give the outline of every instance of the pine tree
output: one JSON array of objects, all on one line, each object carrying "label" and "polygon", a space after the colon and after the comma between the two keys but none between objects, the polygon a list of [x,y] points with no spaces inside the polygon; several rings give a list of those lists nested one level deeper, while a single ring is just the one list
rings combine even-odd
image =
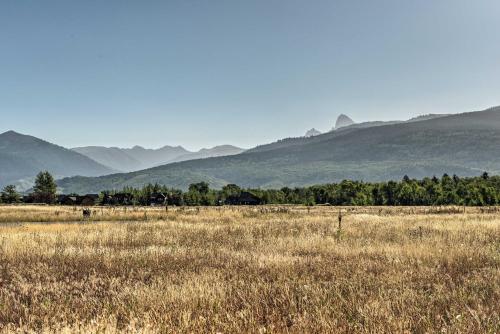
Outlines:
[{"label": "pine tree", "polygon": [[17,193],[15,185],[7,185],[3,190],[1,194],[1,202],[10,204],[19,202],[20,197],[21,196]]},{"label": "pine tree", "polygon": [[34,192],[35,198],[37,202],[41,203],[52,204],[55,202],[57,186],[53,177],[48,171],[43,171],[38,174],[35,181]]}]

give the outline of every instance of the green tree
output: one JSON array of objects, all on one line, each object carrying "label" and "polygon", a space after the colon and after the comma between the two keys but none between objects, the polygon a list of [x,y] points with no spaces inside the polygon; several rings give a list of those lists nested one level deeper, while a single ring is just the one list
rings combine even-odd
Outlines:
[{"label": "green tree", "polygon": [[412,185],[409,180],[407,181],[403,181],[399,188],[397,193],[396,194],[396,204],[401,205],[413,205],[416,201],[416,197],[415,199],[416,194],[415,189]]},{"label": "green tree", "polygon": [[206,182],[198,182],[200,183],[190,184],[189,187],[189,192],[197,192],[203,195],[206,195],[209,191],[209,184]]},{"label": "green tree", "polygon": [[1,194],[1,201],[4,203],[15,203],[19,202],[20,196],[18,192],[16,191],[16,187],[13,185],[7,185],[3,190]]},{"label": "green tree", "polygon": [[35,198],[37,202],[42,203],[52,204],[55,202],[57,186],[53,177],[48,171],[41,171],[37,176],[35,181],[34,192]]},{"label": "green tree", "polygon": [[496,195],[495,190],[493,187],[489,187],[484,185],[482,185],[479,190],[483,199],[484,200],[482,202],[486,205],[493,205],[497,204],[497,199]]},{"label": "green tree", "polygon": [[200,183],[190,184],[189,186],[189,190],[184,196],[184,202],[188,205],[215,205],[216,200],[214,192],[210,190],[208,183],[204,182],[198,182]]},{"label": "green tree", "polygon": [[500,204],[500,176],[490,176],[485,174],[474,177],[461,177],[444,174],[440,179],[436,177],[430,178],[426,177],[420,180],[410,178],[406,176],[399,182],[394,181],[369,183],[359,181],[345,180],[340,183],[335,183],[305,187],[274,189],[244,189],[234,184],[228,184],[220,190],[210,189],[208,183],[204,182],[190,184],[188,193],[157,184],[148,184],[139,189],[130,187],[124,188],[123,193],[131,194],[138,204],[145,204],[153,192],[161,192],[167,196],[168,205],[218,205],[224,202],[227,197],[240,194],[244,191],[249,192],[261,199],[263,204],[302,204],[311,205],[318,204],[351,205],[492,205]]},{"label": "green tree", "polygon": [[241,192],[241,188],[238,186],[234,184],[228,184],[222,187],[222,191],[224,198],[226,198],[230,196],[239,196]]}]

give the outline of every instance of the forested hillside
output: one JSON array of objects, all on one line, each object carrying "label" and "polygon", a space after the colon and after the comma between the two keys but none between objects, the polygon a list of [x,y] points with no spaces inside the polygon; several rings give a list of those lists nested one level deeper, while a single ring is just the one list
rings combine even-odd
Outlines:
[{"label": "forested hillside", "polygon": [[65,191],[86,192],[94,192],[106,189],[117,189],[127,186],[139,187],[148,183],[158,183],[187,190],[189,184],[202,181],[208,182],[214,187],[221,187],[226,184],[233,183],[246,187],[279,188],[285,186],[302,186],[335,182],[345,179],[373,181],[399,180],[405,175],[414,178],[420,178],[431,175],[454,174],[461,176],[473,176],[485,171],[496,174],[500,171],[500,107],[487,110],[441,117],[417,122],[410,122],[328,133],[309,138],[303,138],[288,145],[277,145],[265,150],[258,149],[232,156],[189,161],[171,164],[132,173],[117,174],[95,178],[78,177],[61,180],[59,184]]}]

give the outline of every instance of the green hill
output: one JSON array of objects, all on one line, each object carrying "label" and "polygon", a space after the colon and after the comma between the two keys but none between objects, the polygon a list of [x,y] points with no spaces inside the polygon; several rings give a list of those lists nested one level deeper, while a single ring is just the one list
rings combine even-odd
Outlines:
[{"label": "green hill", "polygon": [[466,176],[477,175],[484,170],[496,175],[500,170],[500,106],[483,111],[453,115],[419,121],[332,132],[309,138],[291,139],[253,149],[237,155],[175,163],[131,173],[117,174],[94,178],[77,177],[60,180],[59,185],[66,191],[93,192],[105,189],[118,189],[124,186],[140,186],[149,182],[156,182],[185,189],[191,182],[208,181],[214,188],[229,183],[235,183],[247,187],[264,187],[299,186],[340,181],[344,179],[359,179],[367,181],[378,181],[401,178],[405,175],[418,178],[446,173]]}]

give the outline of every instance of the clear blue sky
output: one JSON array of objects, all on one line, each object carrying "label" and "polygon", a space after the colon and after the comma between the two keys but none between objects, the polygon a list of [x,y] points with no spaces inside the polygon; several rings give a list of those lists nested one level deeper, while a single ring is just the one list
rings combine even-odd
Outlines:
[{"label": "clear blue sky", "polygon": [[500,104],[500,4],[499,0],[356,1],[313,0],[203,1],[132,1],[2,0],[0,4],[0,131],[13,130],[37,136],[68,147],[85,145],[128,146],[138,144],[148,147],[179,144],[191,149],[227,143],[248,147],[285,137],[301,135],[312,126],[324,131],[332,127],[338,114],[346,113],[356,121],[405,119],[418,114],[464,112]]}]

